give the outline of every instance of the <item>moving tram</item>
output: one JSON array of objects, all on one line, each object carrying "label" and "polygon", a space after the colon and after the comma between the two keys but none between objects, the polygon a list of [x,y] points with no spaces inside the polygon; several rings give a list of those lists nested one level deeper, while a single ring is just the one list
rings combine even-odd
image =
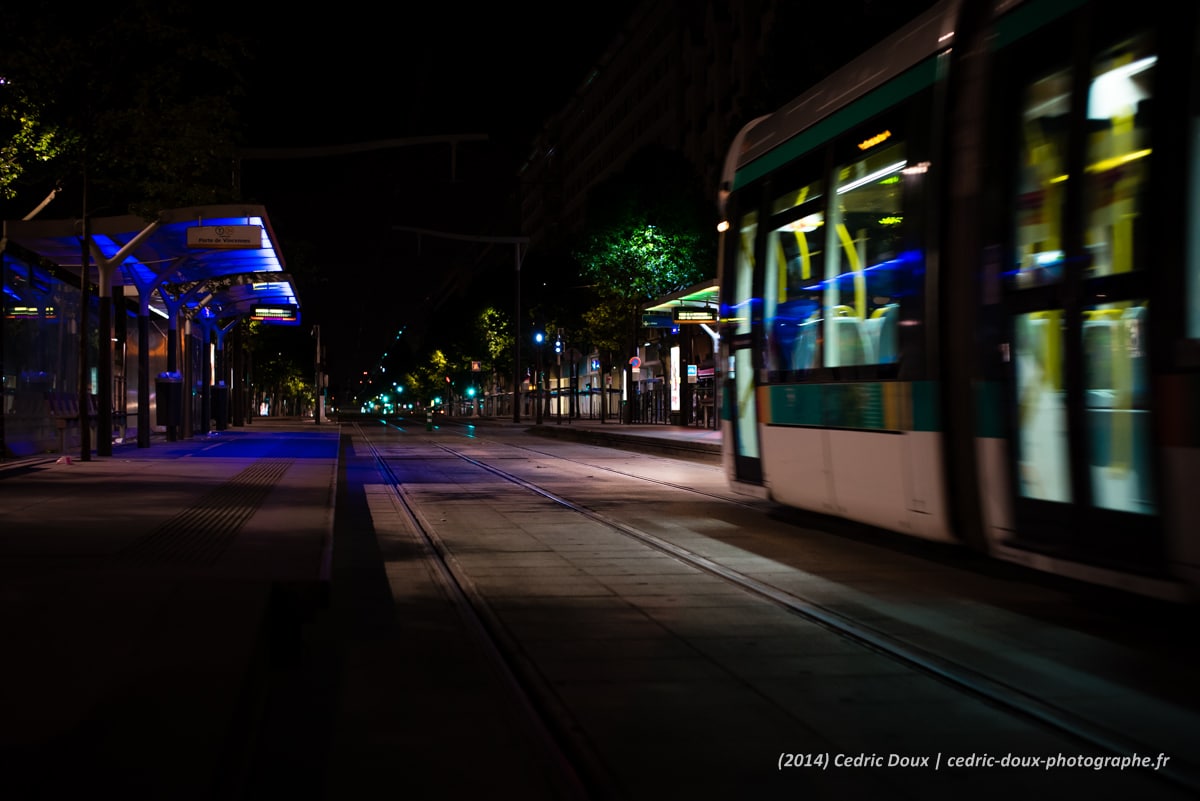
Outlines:
[{"label": "moving tram", "polygon": [[945,0],[779,111],[746,124],[729,150],[721,192],[722,414],[725,469],[734,488],[788,505],[934,541],[954,543],[1045,571],[1174,601],[1192,600],[1200,574],[1200,348],[1200,120],[1197,73],[1198,5],[1151,0],[1128,4],[1079,0]]}]

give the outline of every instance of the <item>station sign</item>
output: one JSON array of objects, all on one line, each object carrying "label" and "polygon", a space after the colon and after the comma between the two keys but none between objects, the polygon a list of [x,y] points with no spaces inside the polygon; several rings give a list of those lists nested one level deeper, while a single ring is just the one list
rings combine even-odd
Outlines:
[{"label": "station sign", "polygon": [[704,323],[714,323],[718,322],[718,310],[715,308],[692,308],[680,307],[673,310],[673,319],[675,323],[691,323],[695,324]]},{"label": "station sign", "polygon": [[269,324],[288,325],[298,325],[300,321],[298,307],[290,304],[279,304],[277,305],[259,305],[253,307],[250,318],[253,321]]},{"label": "station sign", "polygon": [[[33,305],[6,305],[5,310],[5,318],[16,320],[34,320],[43,318],[43,308]],[[57,313],[55,307],[47,304],[44,308],[44,319],[52,321],[57,319]]]},{"label": "station sign", "polygon": [[217,249],[255,249],[262,248],[262,227],[254,225],[222,225],[218,226],[195,226],[187,228],[187,247],[192,248]]},{"label": "station sign", "polygon": [[657,328],[662,327],[669,328],[674,326],[674,316],[669,312],[643,312],[641,320],[641,326],[645,328]]}]

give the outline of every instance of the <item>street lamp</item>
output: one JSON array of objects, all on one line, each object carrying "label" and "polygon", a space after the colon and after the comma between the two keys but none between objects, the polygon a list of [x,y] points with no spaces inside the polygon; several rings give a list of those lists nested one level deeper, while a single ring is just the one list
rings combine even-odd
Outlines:
[{"label": "street lamp", "polygon": [[554,353],[556,354],[557,370],[556,380],[558,392],[555,405],[556,409],[556,422],[561,425],[562,419],[562,399],[563,395],[562,374],[562,357],[564,346],[562,328],[558,328],[556,337],[554,343]]},{"label": "street lamp", "polygon": [[312,335],[316,341],[315,359],[314,414],[314,420],[316,424],[321,424],[324,411],[323,370],[323,354],[321,342],[321,330],[319,324],[312,327]]},{"label": "street lamp", "polygon": [[535,355],[535,374],[534,378],[535,396],[534,401],[536,409],[536,424],[541,426],[542,420],[542,403],[541,399],[542,393],[542,347],[545,337],[544,333],[539,327],[534,333],[534,343],[536,348]]}]

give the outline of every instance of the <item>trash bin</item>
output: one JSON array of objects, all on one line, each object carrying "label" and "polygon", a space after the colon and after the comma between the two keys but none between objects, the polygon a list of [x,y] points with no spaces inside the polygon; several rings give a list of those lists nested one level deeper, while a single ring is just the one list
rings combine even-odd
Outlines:
[{"label": "trash bin", "polygon": [[219,381],[218,384],[211,388],[212,394],[212,412],[216,430],[226,430],[228,424],[229,406],[229,387],[225,385],[225,381]]},{"label": "trash bin", "polygon": [[166,427],[179,425],[182,400],[182,375],[177,372],[165,372],[158,374],[156,380],[156,425]]}]

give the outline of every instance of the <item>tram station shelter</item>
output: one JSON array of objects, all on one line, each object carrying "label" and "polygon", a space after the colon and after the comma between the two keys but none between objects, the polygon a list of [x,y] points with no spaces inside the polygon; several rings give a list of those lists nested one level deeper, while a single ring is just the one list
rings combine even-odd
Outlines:
[{"label": "tram station shelter", "polygon": [[717,388],[716,383],[720,317],[718,281],[710,279],[659,298],[643,308],[640,325],[643,336],[636,355],[629,360],[631,379],[636,389],[636,403],[630,418],[638,422],[666,422],[710,428],[718,428]]},{"label": "tram station shelter", "polygon": [[166,433],[168,440],[243,423],[248,412],[248,371],[236,346],[250,322],[299,325],[299,299],[263,206],[234,204],[171,209],[150,220],[133,215],[79,219],[4,221],[0,252],[4,299],[0,341],[3,413],[0,417],[0,458],[79,447],[87,459],[91,441],[100,455],[110,455],[113,442],[127,440],[149,448],[152,429]]}]

